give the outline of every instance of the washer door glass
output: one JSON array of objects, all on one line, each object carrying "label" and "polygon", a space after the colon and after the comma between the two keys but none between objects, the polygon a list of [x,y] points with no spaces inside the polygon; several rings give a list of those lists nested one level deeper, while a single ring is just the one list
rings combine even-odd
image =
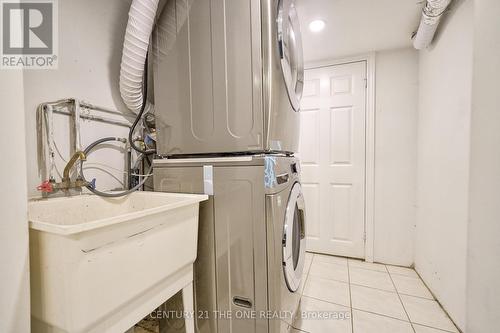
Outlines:
[{"label": "washer door glass", "polygon": [[286,210],[282,243],[283,245],[283,266],[286,284],[290,291],[295,292],[299,287],[301,280],[303,271],[305,255],[305,206],[300,184],[295,182],[291,192]]},{"label": "washer door glass", "polygon": [[277,19],[278,31],[278,39],[281,62],[281,66],[290,102],[295,111],[299,111],[300,107],[300,101],[302,96],[304,76],[303,53],[300,26],[295,6],[293,0],[280,0],[278,6],[278,15]]}]

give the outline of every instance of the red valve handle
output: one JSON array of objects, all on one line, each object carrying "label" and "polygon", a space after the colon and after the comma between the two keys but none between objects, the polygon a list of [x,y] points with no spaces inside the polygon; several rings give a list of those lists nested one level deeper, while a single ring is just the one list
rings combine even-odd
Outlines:
[{"label": "red valve handle", "polygon": [[53,186],[51,182],[47,180],[47,181],[42,182],[38,187],[37,185],[37,190],[38,190],[45,193],[50,193],[54,191]]}]

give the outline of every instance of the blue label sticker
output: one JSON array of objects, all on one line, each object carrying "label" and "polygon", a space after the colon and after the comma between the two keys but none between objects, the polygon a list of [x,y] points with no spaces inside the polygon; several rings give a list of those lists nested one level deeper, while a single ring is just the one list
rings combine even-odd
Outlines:
[{"label": "blue label sticker", "polygon": [[276,157],[270,156],[266,156],[265,159],[265,172],[264,179],[265,187],[267,188],[271,188],[275,186],[277,184],[275,174]]}]

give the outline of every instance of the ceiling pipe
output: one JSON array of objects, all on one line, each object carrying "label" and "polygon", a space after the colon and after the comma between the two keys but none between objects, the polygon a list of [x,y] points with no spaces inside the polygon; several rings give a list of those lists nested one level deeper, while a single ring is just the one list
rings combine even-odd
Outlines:
[{"label": "ceiling pipe", "polygon": [[427,48],[429,46],[433,39],[442,16],[451,2],[453,0],[427,0],[426,4],[422,11],[422,15],[418,29],[414,36],[413,41],[413,45],[415,49],[419,50]]}]

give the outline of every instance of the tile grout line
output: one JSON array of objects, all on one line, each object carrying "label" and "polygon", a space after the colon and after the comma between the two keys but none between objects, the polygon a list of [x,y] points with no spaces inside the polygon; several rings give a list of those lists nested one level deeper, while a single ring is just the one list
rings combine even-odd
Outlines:
[{"label": "tile grout line", "polygon": [[424,327],[433,329],[434,330],[445,333],[457,333],[455,332],[444,329],[431,326],[427,325],[428,324],[413,323],[413,324]]},{"label": "tile grout line", "polygon": [[[398,292],[396,288],[389,290],[375,287],[357,283],[354,283],[349,281],[345,281],[338,279],[329,277],[325,277],[321,275],[316,275],[309,272],[308,276],[315,278],[343,283],[366,288],[393,293],[398,293],[401,295],[428,300],[436,300],[435,298],[431,298],[402,292]],[[373,270],[366,269],[362,268],[364,270],[386,274],[388,274],[391,280],[393,286],[395,285],[392,279],[391,273]],[[394,275],[406,277],[418,280],[420,279],[407,276],[398,274]],[[347,277],[350,279],[350,272]],[[348,268],[349,272],[351,267],[349,267]],[[352,267],[353,268],[359,268],[357,267]],[[312,269],[312,264],[311,267]]]},{"label": "tile grout line", "polygon": [[395,294],[397,292],[395,291],[389,290],[378,288],[373,287],[356,283],[352,283],[350,284],[354,286],[361,287],[371,289],[379,291],[388,292],[386,293],[391,293]]},{"label": "tile grout line", "polygon": [[417,333],[416,332],[415,328],[407,311],[405,307],[401,297],[398,290],[390,273],[388,269],[386,264],[385,267],[388,273],[392,283],[396,291],[396,293],[406,315],[413,331],[415,333]]},{"label": "tile grout line", "polygon": [[390,275],[402,276],[405,277],[415,279],[421,280],[421,279],[418,275],[414,276],[407,275],[399,273],[396,273],[388,271]]},{"label": "tile grout line", "polygon": [[[304,297],[304,291],[306,287],[306,284],[309,279],[310,270],[314,259],[315,254],[313,253],[311,253],[312,257],[311,256],[311,261],[307,270],[305,278],[303,282],[304,284],[302,288],[300,298]],[[291,328],[301,332],[309,333],[307,332],[295,327],[295,320],[297,319],[294,319],[290,325]],[[302,312],[302,310],[299,311]]]},{"label": "tile grout line", "polygon": [[[424,299],[425,300],[435,300],[427,297],[419,296],[403,293],[398,292],[397,290],[393,291],[388,290],[384,289],[378,288],[373,287],[359,284],[355,283],[352,283],[352,285],[376,290],[381,291],[392,293],[394,294],[397,293],[401,295],[408,296],[416,298]],[[336,281],[339,282],[343,282],[341,281]]]},{"label": "tile grout line", "polygon": [[[301,296],[317,301],[330,304],[335,305],[346,308],[351,308],[350,306],[343,304],[330,301],[315,297],[306,295],[305,294]],[[357,308],[356,310],[358,310]]]},{"label": "tile grout line", "polygon": [[407,323],[411,323],[410,322],[409,320],[405,320],[400,318],[394,317],[388,315],[375,312],[366,310],[365,309],[353,308],[353,310],[358,310],[356,311],[372,314],[378,316],[403,322]]},{"label": "tile grout line", "polygon": [[386,273],[387,271],[384,272],[384,271],[373,269],[368,268],[364,267],[355,266],[347,265],[354,269],[360,269],[366,271],[382,273]]},{"label": "tile grout line", "polygon": [[350,307],[349,307],[351,315],[351,332],[354,333],[354,320],[352,299],[351,290],[350,270],[349,266],[349,263],[348,261],[346,262],[347,266],[348,283],[349,297],[349,303]]},{"label": "tile grout line", "polygon": [[329,278],[318,275],[311,274],[309,273],[313,278],[325,280],[332,281],[345,284],[349,284],[349,281],[342,280],[338,279]]},{"label": "tile grout line", "polygon": [[[392,290],[383,289],[356,283],[354,283],[347,281],[343,281],[339,279],[336,279],[308,273],[308,277],[310,276],[314,278],[332,281],[346,284],[350,284],[356,286],[367,288],[375,290],[387,292],[392,293],[398,293],[396,289]],[[406,293],[399,293],[400,294],[406,296],[428,300],[436,300],[433,298],[419,296]],[[376,272],[383,273],[385,272],[377,271]],[[392,283],[392,279],[390,275],[391,281]]]},{"label": "tile grout line", "polygon": [[[401,276],[414,279],[421,280],[421,279],[418,274],[415,276],[411,276],[407,274],[398,273],[392,272],[387,269],[387,265],[383,264],[378,264],[380,265],[384,265],[385,271],[375,269],[366,267],[358,266],[352,266],[352,268],[361,269],[375,272],[386,273],[393,275]],[[400,266],[395,266],[398,267]]]},{"label": "tile grout line", "polygon": [[[356,310],[361,312],[368,313],[379,316],[404,322],[410,323],[410,321],[408,320],[403,319],[391,316],[384,314],[366,310],[367,309],[356,308],[352,307],[352,310]],[[330,301],[329,301],[315,297],[306,295],[302,296],[308,298],[318,301],[335,305],[343,307],[350,308],[344,304],[337,303]],[[418,325],[426,326],[432,328],[437,329],[437,328],[421,324]],[[444,332],[448,332],[450,331],[446,331]],[[441,330],[443,329],[438,329]],[[449,332],[452,333],[454,332]]]}]

